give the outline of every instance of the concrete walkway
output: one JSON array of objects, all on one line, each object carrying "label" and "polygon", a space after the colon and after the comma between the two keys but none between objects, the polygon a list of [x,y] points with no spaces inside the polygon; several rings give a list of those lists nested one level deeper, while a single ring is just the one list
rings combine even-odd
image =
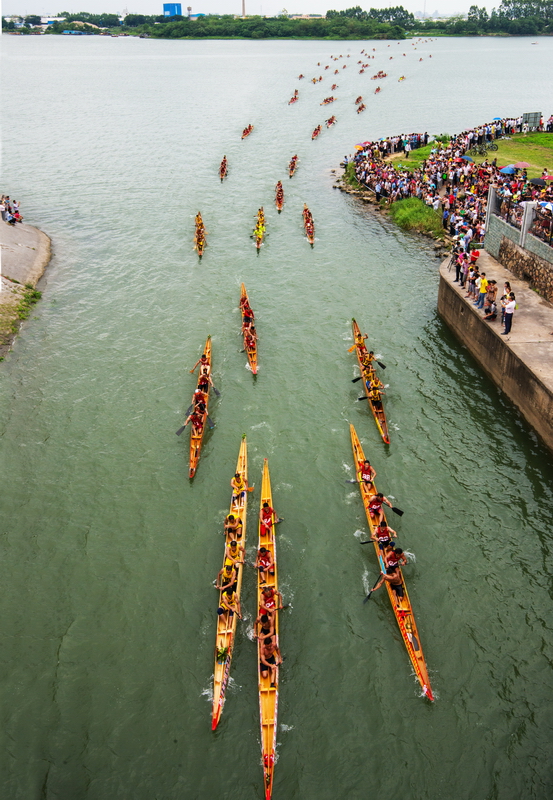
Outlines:
[{"label": "concrete walkway", "polygon": [[[477,265],[480,271],[485,271],[487,280],[496,279],[498,287],[497,300],[503,295],[503,283],[508,280],[515,295],[518,309],[515,310],[511,332],[508,336],[500,336],[503,327],[500,322],[500,305],[498,301],[498,316],[495,322],[485,322],[498,336],[540,379],[553,393],[553,305],[542,298],[529,287],[528,283],[516,277],[485,251],[481,249]],[[476,308],[470,298],[465,298],[466,292],[455,282],[455,270],[454,266],[448,272],[449,256],[442,264],[440,270],[442,278],[450,284],[473,314],[481,318],[485,315],[482,310]]]},{"label": "concrete walkway", "polygon": [[25,296],[25,284],[35,287],[50,260],[51,254],[51,243],[49,237],[37,228],[21,223],[12,226],[0,219],[0,359],[4,358],[10,347],[21,323],[18,309]]},{"label": "concrete walkway", "polygon": [[49,237],[37,228],[21,223],[12,226],[0,220],[1,275],[6,278],[17,281],[21,284],[30,284],[34,287],[43,273],[51,255],[51,245]]}]

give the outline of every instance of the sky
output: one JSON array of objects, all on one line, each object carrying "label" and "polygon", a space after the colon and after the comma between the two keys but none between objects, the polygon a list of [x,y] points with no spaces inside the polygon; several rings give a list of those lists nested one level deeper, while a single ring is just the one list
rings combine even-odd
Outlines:
[{"label": "sky", "polygon": [[[423,12],[426,2],[426,13],[429,17],[436,10],[443,14],[467,13],[473,1],[478,5],[485,5],[477,0],[404,0],[389,0],[385,2],[369,2],[363,3],[357,0],[287,0],[246,0],[246,14],[279,15],[285,7],[290,14],[324,14],[330,9],[341,10],[358,5],[367,10],[372,7],[379,8],[402,5],[411,13]],[[4,0],[2,4],[2,15],[7,16],[14,14],[22,15],[37,14],[42,16],[55,15],[62,11],[74,12],[85,11],[92,13],[138,13],[150,15],[163,14],[163,0]],[[192,5],[192,13],[241,14],[241,0],[186,0],[182,4],[184,13],[188,5]],[[499,6],[502,0],[498,0],[492,6]],[[491,11],[491,4],[487,11]]]}]

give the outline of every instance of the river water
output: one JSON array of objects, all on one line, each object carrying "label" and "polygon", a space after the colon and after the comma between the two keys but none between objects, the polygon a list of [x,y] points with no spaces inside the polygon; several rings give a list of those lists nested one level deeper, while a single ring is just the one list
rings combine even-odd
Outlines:
[{"label": "river water", "polygon": [[[535,111],[551,114],[552,39],[446,39],[424,43],[172,41],[75,37],[3,37],[4,190],[21,201],[24,216],[52,236],[54,252],[39,304],[0,370],[0,524],[2,740],[0,770],[4,800],[204,800],[251,800],[262,797],[255,650],[249,634],[255,609],[254,576],[246,574],[243,599],[247,620],[240,627],[224,714],[215,735],[209,728],[216,597],[212,584],[222,560],[221,525],[242,433],[249,435],[250,481],[260,483],[263,458],[269,457],[275,506],[285,520],[279,528],[279,568],[284,599],[293,606],[281,619],[282,668],[275,799],[329,800],[401,795],[411,800],[551,798],[552,656],[551,457],[519,415],[436,316],[437,262],[430,244],[403,233],[333,188],[331,171],[358,141],[405,131],[455,132],[493,117]],[[362,605],[363,596],[377,574],[373,549],[358,545],[366,524],[353,476],[348,424],[353,421],[378,474],[377,485],[406,512],[392,521],[402,546],[417,556],[405,572],[435,695],[434,705],[422,698],[385,593]],[[213,336],[214,381],[222,396],[210,402],[215,429],[207,435],[196,479],[187,479],[187,436],[176,438],[194,387],[192,367],[208,334]],[[391,445],[383,446],[365,404],[359,403],[350,324],[355,315],[384,363]],[[244,366],[237,308],[241,280],[246,283],[258,321],[260,370],[256,380]],[[361,48],[375,48],[374,70],[389,71],[380,96],[356,65]],[[202,211],[210,243],[201,264],[192,249],[193,216]],[[264,203],[269,236],[258,256],[249,237],[257,207]],[[300,210],[306,201],[314,214],[317,240],[312,250],[304,238]],[[274,183],[283,178],[287,204],[279,217],[272,203]],[[310,131],[332,113],[339,123],[312,143]],[[345,71],[322,70],[331,55],[344,55]],[[333,80],[339,84],[334,106],[319,107]],[[229,159],[229,178],[221,185],[216,172],[223,153]],[[250,506],[249,553],[253,552],[257,495]],[[295,80],[299,73],[326,76],[320,85]],[[294,152],[301,158],[291,182],[285,169]],[[363,93],[367,112],[354,114],[353,99]],[[251,121],[255,132],[243,142],[239,133]],[[286,105],[297,86],[301,101]]]}]

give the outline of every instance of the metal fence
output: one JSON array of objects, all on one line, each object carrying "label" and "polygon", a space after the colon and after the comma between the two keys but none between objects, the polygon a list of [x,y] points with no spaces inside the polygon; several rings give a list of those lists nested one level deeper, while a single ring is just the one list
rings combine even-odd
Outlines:
[{"label": "metal fence", "polygon": [[529,232],[534,236],[542,240],[551,247],[553,247],[553,221],[552,212],[546,209],[536,208],[533,222]]},{"label": "metal fence", "polygon": [[521,231],[523,213],[524,215],[524,208],[520,203],[512,201],[512,198],[506,198],[499,201],[499,205],[498,216],[500,217],[509,224]]}]

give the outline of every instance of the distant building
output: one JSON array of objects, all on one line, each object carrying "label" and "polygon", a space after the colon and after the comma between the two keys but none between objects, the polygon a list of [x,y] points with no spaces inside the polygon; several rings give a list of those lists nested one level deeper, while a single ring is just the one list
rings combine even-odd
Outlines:
[{"label": "distant building", "polygon": [[288,14],[288,18],[293,20],[297,20],[299,19],[303,20],[307,20],[324,19],[323,15],[319,14]]},{"label": "distant building", "polygon": [[167,17],[182,16],[182,3],[163,3],[163,15]]}]

